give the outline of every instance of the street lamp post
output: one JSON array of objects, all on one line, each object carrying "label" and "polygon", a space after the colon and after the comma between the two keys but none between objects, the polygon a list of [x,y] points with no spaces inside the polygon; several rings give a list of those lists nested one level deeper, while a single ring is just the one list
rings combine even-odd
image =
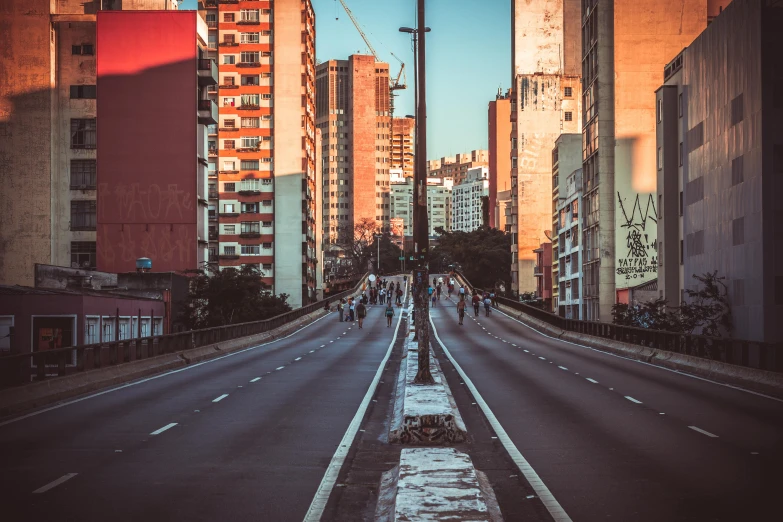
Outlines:
[{"label": "street lamp post", "polygon": [[380,240],[383,236],[380,234],[375,234],[374,236],[376,240],[377,246],[377,272],[379,276],[380,274]]},{"label": "street lamp post", "polygon": [[425,37],[428,30],[425,23],[425,0],[417,0],[417,29],[401,28],[400,31],[414,34],[414,55],[416,59],[416,156],[414,203],[414,249],[417,265],[414,271],[414,304],[416,315],[416,337],[418,341],[418,371],[414,382],[421,384],[433,382],[430,370],[429,341],[429,301],[428,297],[429,275],[428,271],[429,243],[427,205],[426,140],[426,56]]}]

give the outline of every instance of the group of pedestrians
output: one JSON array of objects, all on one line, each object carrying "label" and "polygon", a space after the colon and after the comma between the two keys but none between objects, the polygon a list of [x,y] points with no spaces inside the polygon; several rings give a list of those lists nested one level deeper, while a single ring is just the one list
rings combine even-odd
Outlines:
[{"label": "group of pedestrians", "polygon": [[384,314],[387,319],[387,327],[391,327],[392,320],[395,315],[394,303],[398,306],[402,306],[402,298],[404,293],[399,282],[396,283],[385,280],[376,279],[375,286],[372,281],[357,300],[352,297],[340,299],[337,305],[337,309],[340,321],[358,322],[358,328],[363,330],[363,321],[367,314],[367,304],[379,304],[386,305]]},{"label": "group of pedestrians", "polygon": [[[475,316],[478,317],[480,313],[481,304],[484,304],[485,314],[489,318],[493,306],[497,307],[497,297],[494,291],[480,293],[474,289],[471,299],[471,302],[473,306]],[[463,325],[463,321],[467,305],[464,287],[460,287],[460,297],[458,301],[457,306],[459,325]]]}]

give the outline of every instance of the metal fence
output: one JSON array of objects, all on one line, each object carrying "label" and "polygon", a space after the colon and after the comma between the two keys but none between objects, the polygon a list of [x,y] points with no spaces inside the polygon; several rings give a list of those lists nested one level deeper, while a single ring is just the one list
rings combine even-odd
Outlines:
[{"label": "metal fence", "polygon": [[174,353],[267,332],[278,328],[325,307],[326,303],[333,303],[338,300],[352,295],[361,290],[367,276],[367,274],[351,289],[325,298],[325,299],[268,319],[210,328],[142,338],[135,338],[41,351],[36,351],[0,357],[0,389],[44,379],[118,365],[161,355]]},{"label": "metal fence", "polygon": [[[511,299],[498,297],[498,303],[563,330],[637,345],[741,366],[783,373],[783,344],[721,338],[625,326],[610,323],[569,319]],[[473,287],[463,274],[457,273],[458,277],[464,282],[466,287],[482,293],[483,289]]]}]

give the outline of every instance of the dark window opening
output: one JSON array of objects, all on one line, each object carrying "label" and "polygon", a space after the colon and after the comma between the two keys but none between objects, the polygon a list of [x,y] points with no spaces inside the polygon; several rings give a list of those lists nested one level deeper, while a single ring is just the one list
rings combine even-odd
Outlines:
[{"label": "dark window opening", "polygon": [[70,167],[70,189],[92,190],[96,189],[97,183],[96,160],[71,160]]}]

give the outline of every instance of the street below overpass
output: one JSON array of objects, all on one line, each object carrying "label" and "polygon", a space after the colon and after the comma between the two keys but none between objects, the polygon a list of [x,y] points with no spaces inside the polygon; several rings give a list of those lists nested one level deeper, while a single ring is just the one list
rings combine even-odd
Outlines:
[{"label": "street below overpass", "polygon": [[[477,318],[469,305],[463,327],[457,324],[456,294],[452,300],[443,297],[430,312],[436,335],[431,338],[452,388],[472,385],[485,402],[488,410],[554,497],[574,521],[746,521],[783,520],[779,496],[783,486],[783,401],[751,393],[545,336],[495,309],[486,318],[483,305]],[[447,369],[450,365],[445,355],[452,357],[468,379]],[[455,397],[461,410],[472,406]]]}]

